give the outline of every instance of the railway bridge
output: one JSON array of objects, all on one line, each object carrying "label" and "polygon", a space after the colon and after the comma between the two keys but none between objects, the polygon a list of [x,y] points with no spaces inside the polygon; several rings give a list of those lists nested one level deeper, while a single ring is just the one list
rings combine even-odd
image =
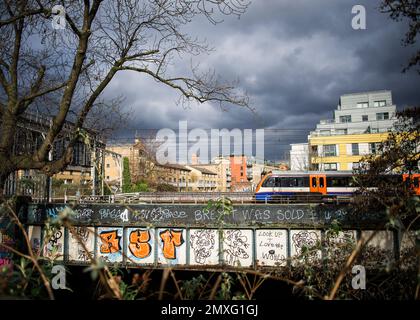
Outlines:
[{"label": "railway bridge", "polygon": [[[338,244],[340,254],[350,253],[358,240],[371,238],[366,249],[378,251],[382,259],[371,261],[367,259],[364,263],[379,266],[398,260],[404,250],[411,250],[410,233],[388,227],[386,213],[380,212],[356,213],[350,204],[301,203],[297,204],[264,204],[237,203],[227,206],[221,201],[209,205],[198,203],[55,203],[45,204],[24,202],[16,209],[27,230],[32,247],[45,257],[69,265],[88,265],[91,258],[100,258],[107,263],[126,267],[191,269],[196,270],[265,269],[294,265],[306,247],[312,249],[307,261],[315,263],[335,258],[327,248]],[[0,231],[6,236],[7,213],[4,207],[0,217]],[[51,233],[48,229],[56,219],[66,223]],[[7,253],[3,252],[3,263]]]}]

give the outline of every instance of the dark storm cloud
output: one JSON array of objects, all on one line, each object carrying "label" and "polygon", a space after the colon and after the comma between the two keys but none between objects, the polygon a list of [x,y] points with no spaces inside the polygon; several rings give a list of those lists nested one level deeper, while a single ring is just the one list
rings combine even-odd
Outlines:
[{"label": "dark storm cloud", "polygon": [[[391,21],[388,16],[378,11],[379,1],[332,1],[312,0],[302,1],[260,0],[252,3],[245,15],[238,19],[226,16],[223,23],[214,26],[203,19],[198,19],[184,29],[192,34],[206,40],[216,49],[211,54],[193,58],[204,68],[214,68],[224,79],[231,80],[239,79],[241,88],[247,91],[256,110],[256,114],[235,106],[224,112],[208,103],[200,106],[192,105],[188,108],[176,105],[177,93],[140,75],[125,73],[118,75],[105,94],[109,98],[116,92],[125,96],[127,105],[135,111],[131,122],[121,130],[120,135],[132,136],[137,128],[178,128],[178,120],[187,120],[189,128],[276,128],[280,131],[267,131],[266,156],[272,159],[282,158],[289,148],[288,143],[305,141],[309,132],[319,120],[331,116],[338,103],[340,95],[355,92],[386,89],[392,90],[394,101],[399,108],[419,103],[418,76],[413,70],[404,74],[400,72],[416,48],[401,46],[401,40],[407,30],[407,23]],[[365,5],[367,12],[367,30],[355,30],[351,29],[352,7],[357,4]],[[186,73],[189,66],[189,57],[178,61],[173,67],[175,73]]]}]

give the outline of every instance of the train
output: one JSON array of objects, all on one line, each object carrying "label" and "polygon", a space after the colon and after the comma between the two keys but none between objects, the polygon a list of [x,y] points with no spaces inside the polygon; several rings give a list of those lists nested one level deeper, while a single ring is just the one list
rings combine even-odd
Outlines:
[{"label": "train", "polygon": [[[354,193],[358,188],[355,180],[353,171],[335,171],[328,172],[310,171],[304,172],[282,171],[273,171],[264,175],[258,185],[255,192],[255,200],[265,202],[288,198],[299,198],[303,199],[313,197],[311,198],[337,199],[337,198],[350,200]],[[420,174],[411,174],[411,185],[415,194],[420,195]],[[409,174],[397,175],[392,174],[385,177],[392,183],[392,179],[403,179],[403,181],[408,181]]]}]

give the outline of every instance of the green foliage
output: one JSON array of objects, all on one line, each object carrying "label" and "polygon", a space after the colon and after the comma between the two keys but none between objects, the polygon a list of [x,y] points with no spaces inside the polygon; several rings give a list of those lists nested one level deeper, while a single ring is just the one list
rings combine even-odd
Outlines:
[{"label": "green foliage", "polygon": [[217,294],[216,299],[219,300],[230,300],[231,298],[231,293],[233,282],[233,278],[229,274],[224,272],[224,273],[221,274],[222,278],[220,289]]},{"label": "green foliage", "polygon": [[156,188],[157,191],[160,192],[174,192],[178,191],[177,187],[167,184],[158,184]]},{"label": "green foliage", "polygon": [[203,275],[199,275],[198,277],[194,277],[190,280],[188,280],[184,281],[181,287],[181,291],[183,292],[184,299],[190,300],[199,298],[205,286],[206,282],[206,280]]},{"label": "green foliage", "polygon": [[131,177],[130,172],[129,161],[128,157],[124,157],[123,160],[123,184],[122,189],[123,193],[127,193],[131,192]]},{"label": "green foliage", "polygon": [[104,184],[104,195],[112,195],[113,193],[109,186],[106,184]]},{"label": "green foliage", "polygon": [[224,217],[232,214],[233,210],[233,203],[231,199],[226,197],[223,197],[216,200],[209,200],[207,205],[204,209],[210,212],[211,211],[215,211],[219,213],[218,222],[218,224],[224,224]]},{"label": "green foliage", "polygon": [[140,183],[134,184],[131,187],[131,192],[147,192],[149,191],[149,187],[148,187],[147,183],[143,182],[138,182]]}]

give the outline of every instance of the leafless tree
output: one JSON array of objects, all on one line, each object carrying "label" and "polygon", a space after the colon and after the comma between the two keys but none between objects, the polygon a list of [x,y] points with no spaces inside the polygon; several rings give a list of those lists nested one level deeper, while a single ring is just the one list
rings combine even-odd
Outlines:
[{"label": "leafless tree", "polygon": [[[100,96],[118,72],[127,71],[140,73],[176,90],[184,100],[202,103],[209,101],[223,106],[231,104],[249,108],[248,97],[232,84],[223,82],[213,71],[202,72],[194,65],[189,75],[173,74],[171,65],[177,57],[200,54],[210,50],[209,46],[184,32],[184,26],[192,21],[195,16],[203,15],[212,23],[218,23],[224,15],[241,16],[250,3],[242,0],[150,0],[138,1],[130,0],[112,1],[108,0],[58,1],[62,7],[57,7],[57,1],[43,0],[1,0],[0,5],[0,113],[1,117],[0,138],[0,192],[9,173],[22,169],[38,169],[50,176],[58,172],[71,162],[72,150],[89,115],[96,106],[100,109],[104,102]],[[42,102],[49,98],[53,103],[48,110],[53,116],[52,124],[43,142],[33,153],[17,155],[12,153],[17,120],[28,110],[36,107],[45,108]],[[69,144],[61,159],[48,161],[48,153],[67,119],[75,124]],[[66,19],[59,24],[67,26],[64,30],[53,28],[51,19],[59,20],[60,14]]]},{"label": "leafless tree", "polygon": [[[399,21],[406,17],[409,21],[409,28],[405,35],[405,37],[403,40],[403,45],[407,46],[416,44],[415,43],[417,35],[420,30],[420,4],[418,0],[383,0],[380,6],[381,12],[388,13],[393,20]],[[413,67],[420,65],[420,50],[419,49],[410,59],[407,65],[404,67],[403,72],[404,72]],[[420,69],[417,69],[417,72],[420,73]]]}]

